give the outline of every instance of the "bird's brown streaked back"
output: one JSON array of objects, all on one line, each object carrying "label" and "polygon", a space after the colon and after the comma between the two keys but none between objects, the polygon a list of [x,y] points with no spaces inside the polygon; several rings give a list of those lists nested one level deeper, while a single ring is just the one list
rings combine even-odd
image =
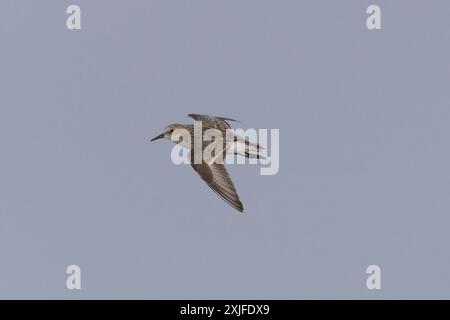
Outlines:
[{"label": "bird's brown streaked back", "polygon": [[225,132],[226,130],[231,128],[230,124],[226,121],[238,121],[233,119],[222,117],[213,116],[198,114],[190,114],[187,116],[197,121],[201,121],[204,129],[214,128],[222,131]]}]

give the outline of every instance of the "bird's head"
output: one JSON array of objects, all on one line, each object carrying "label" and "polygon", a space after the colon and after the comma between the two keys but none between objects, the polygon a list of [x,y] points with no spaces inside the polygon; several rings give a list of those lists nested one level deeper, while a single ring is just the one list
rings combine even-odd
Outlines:
[{"label": "bird's head", "polygon": [[183,135],[183,132],[180,134],[179,130],[186,130],[184,125],[179,124],[170,124],[164,129],[163,133],[160,134],[152,139],[150,140],[153,141],[160,139],[164,139],[171,140],[172,136],[173,133],[177,131],[177,134]]}]

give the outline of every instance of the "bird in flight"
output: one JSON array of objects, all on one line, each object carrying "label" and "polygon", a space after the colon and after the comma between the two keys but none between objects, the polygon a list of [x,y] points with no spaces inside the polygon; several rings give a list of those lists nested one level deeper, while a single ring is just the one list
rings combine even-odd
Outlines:
[{"label": "bird in flight", "polygon": [[[160,139],[167,139],[181,145],[190,151],[191,166],[215,193],[236,210],[243,212],[244,208],[232,181],[223,163],[226,154],[238,154],[250,158],[263,158],[259,151],[264,148],[257,143],[253,143],[228,130],[231,129],[229,122],[238,120],[221,117],[197,114],[190,114],[187,116],[195,120],[201,122],[201,131],[197,132],[194,128],[194,125],[176,124],[171,124],[166,127],[163,133],[150,140],[153,141]],[[208,159],[204,159],[204,150],[211,144],[212,140],[215,148]],[[194,146],[195,137],[201,134],[202,141],[201,148],[197,150]],[[213,132],[221,133],[222,139],[215,140],[216,136],[211,138],[210,129],[214,129]],[[174,132],[176,135],[177,140],[173,139]]]}]

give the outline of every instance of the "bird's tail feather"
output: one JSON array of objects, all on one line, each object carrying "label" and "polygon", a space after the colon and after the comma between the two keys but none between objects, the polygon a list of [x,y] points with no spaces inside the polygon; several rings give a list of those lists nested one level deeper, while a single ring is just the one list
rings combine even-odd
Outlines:
[{"label": "bird's tail feather", "polygon": [[266,158],[261,155],[261,150],[265,148],[260,145],[260,144],[251,142],[247,139],[242,139],[242,138],[235,141],[234,148],[234,154],[245,156],[245,157],[250,158],[264,159]]}]

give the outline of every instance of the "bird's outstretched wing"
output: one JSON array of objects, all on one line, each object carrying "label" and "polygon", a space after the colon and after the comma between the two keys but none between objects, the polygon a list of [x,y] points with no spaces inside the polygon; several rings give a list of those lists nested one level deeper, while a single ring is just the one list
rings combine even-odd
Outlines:
[{"label": "bird's outstretched wing", "polygon": [[224,165],[223,164],[213,163],[209,165],[205,163],[200,164],[196,164],[192,163],[192,167],[216,194],[218,194],[221,198],[238,211],[243,212],[243,206],[240,200],[232,181],[229,176]]},{"label": "bird's outstretched wing", "polygon": [[202,126],[205,128],[213,128],[221,130],[225,130],[231,128],[229,123],[226,121],[239,121],[237,120],[231,119],[229,118],[197,114],[188,114],[188,118],[189,117],[197,121],[202,121]]}]

